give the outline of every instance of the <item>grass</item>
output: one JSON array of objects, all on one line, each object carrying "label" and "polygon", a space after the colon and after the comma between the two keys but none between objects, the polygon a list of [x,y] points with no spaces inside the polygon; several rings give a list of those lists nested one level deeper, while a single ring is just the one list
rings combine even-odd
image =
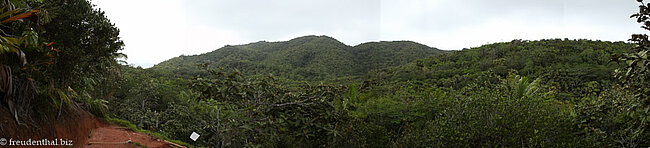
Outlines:
[{"label": "grass", "polygon": [[131,143],[140,148],[147,148],[147,146],[145,146],[139,143],[135,142]]},{"label": "grass", "polygon": [[175,143],[183,146],[190,147],[194,147],[194,146],[179,140],[174,140],[167,137],[159,133],[154,132],[147,130],[136,128],[138,127],[134,124],[133,124],[126,120],[111,117],[107,117],[105,118],[104,118],[107,122],[116,124],[127,128],[130,130],[137,132],[145,133],[154,137],[160,139]]},{"label": "grass", "polygon": [[131,130],[134,131],[139,131],[139,129],[133,124],[128,121],[116,118],[108,117],[107,117],[104,119],[110,123],[113,123],[118,125],[126,127]]}]

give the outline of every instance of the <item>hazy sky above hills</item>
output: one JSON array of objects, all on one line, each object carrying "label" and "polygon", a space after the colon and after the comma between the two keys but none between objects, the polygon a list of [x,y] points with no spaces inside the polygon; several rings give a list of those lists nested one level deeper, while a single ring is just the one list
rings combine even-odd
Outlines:
[{"label": "hazy sky above hills", "polygon": [[120,36],[126,44],[124,52],[129,56],[128,63],[147,67],[182,54],[189,55],[205,53],[227,45],[242,44],[264,40],[269,41],[283,41],[306,35],[326,35],[352,46],[365,42],[373,41],[410,40],[445,50],[458,50],[498,42],[504,42],[516,39],[538,40],[547,38],[594,39],[613,41],[625,41],[634,33],[645,33],[630,15],[638,11],[638,3],[634,0],[492,0],[328,0],[282,0],[278,1],[250,0],[92,0],[121,31]]}]

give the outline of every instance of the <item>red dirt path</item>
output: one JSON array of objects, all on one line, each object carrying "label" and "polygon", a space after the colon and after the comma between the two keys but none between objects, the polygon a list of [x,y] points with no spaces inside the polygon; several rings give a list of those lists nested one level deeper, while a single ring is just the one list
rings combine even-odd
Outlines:
[{"label": "red dirt path", "polygon": [[[113,148],[128,148],[139,147],[134,143],[139,143],[140,145],[145,146],[151,148],[171,148],[176,147],[179,145],[174,146],[170,143],[163,140],[156,139],[151,136],[144,133],[135,132],[120,126],[111,124],[104,124],[93,130],[90,138],[89,138],[85,147],[92,148],[110,147]],[[130,143],[126,142],[130,140]]]},{"label": "red dirt path", "polygon": [[[73,141],[72,148],[89,147],[96,147],[123,148],[138,147],[136,143],[147,147],[154,148],[183,147],[166,141],[156,139],[151,136],[144,133],[135,132],[120,126],[113,124],[109,124],[102,121],[91,114],[75,106],[69,111],[63,111],[60,117],[55,113],[44,112],[43,115],[30,117],[34,120],[27,120],[29,117],[22,117],[22,124],[18,124],[11,115],[7,108],[0,103],[0,138],[10,138],[23,140],[34,139],[64,139]],[[36,147],[54,147],[52,146],[33,146]],[[130,143],[124,143],[129,140],[133,141]],[[70,147],[68,146],[54,146],[57,147]],[[0,148],[5,147],[0,144]],[[21,146],[12,146],[16,148]]]}]

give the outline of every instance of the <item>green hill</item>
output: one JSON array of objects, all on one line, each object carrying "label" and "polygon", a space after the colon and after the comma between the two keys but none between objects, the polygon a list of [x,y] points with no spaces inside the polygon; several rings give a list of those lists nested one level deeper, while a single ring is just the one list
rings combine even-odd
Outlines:
[{"label": "green hill", "polygon": [[[646,107],[638,108],[646,99],[638,99],[614,77],[614,71],[625,66],[624,62],[612,62],[612,58],[629,52],[636,46],[630,43],[586,40],[551,39],[533,41],[519,40],[485,45],[444,54],[440,51],[417,43],[405,41],[365,43],[351,47],[328,37],[307,36],[284,42],[260,42],[223,48],[203,55],[178,57],[162,63],[150,69],[123,67],[124,78],[110,106],[113,115],[145,127],[155,126],[160,123],[161,131],[174,139],[193,142],[185,136],[188,130],[206,134],[207,139],[230,139],[233,146],[247,145],[252,138],[256,144],[271,147],[316,147],[324,145],[335,147],[366,147],[438,145],[452,147],[518,146],[522,144],[532,147],[611,147],[618,143],[611,138],[639,134],[633,139],[648,139],[650,134],[626,130],[632,128],[647,128],[647,121],[637,119],[647,116]],[[227,68],[199,78],[174,77],[176,73],[188,76],[200,74],[194,64],[211,61],[213,67],[221,66]],[[195,143],[200,146],[210,146],[224,144],[219,141],[204,140]],[[284,79],[305,80],[329,80],[316,83],[298,83]],[[249,77],[250,73],[257,74],[273,73],[280,77]],[[332,81],[328,78],[355,75]],[[243,72],[226,72],[235,68]],[[639,145],[649,145],[644,140]]]},{"label": "green hill", "polygon": [[611,61],[612,56],[628,52],[633,48],[632,44],[621,42],[595,41],[587,40],[547,39],[536,41],[514,40],[510,42],[496,43],[446,54],[428,57],[398,66],[379,70],[369,73],[365,78],[374,83],[385,85],[393,85],[397,82],[417,82],[438,87],[449,88],[462,88],[476,82],[497,82],[497,79],[488,79],[486,75],[493,75],[504,77],[513,72],[517,74],[533,78],[543,78],[543,82],[552,87],[564,98],[579,97],[588,94],[586,88],[591,85],[603,86],[612,82],[614,69],[621,68],[621,65]]},{"label": "green hill", "polygon": [[297,80],[323,80],[360,75],[366,73],[370,70],[405,64],[414,60],[446,52],[444,51],[413,42],[405,41],[364,43],[354,47],[346,45],[333,38],[325,36],[304,36],[287,41],[279,42],[267,42],[263,41],[242,45],[226,46],[211,52],[199,55],[177,57],[160,63],[151,68],[152,70],[168,72],[177,75],[191,76],[206,75],[195,65],[209,63],[211,68],[222,67],[229,71],[236,69],[246,74],[273,74],[285,78]]}]

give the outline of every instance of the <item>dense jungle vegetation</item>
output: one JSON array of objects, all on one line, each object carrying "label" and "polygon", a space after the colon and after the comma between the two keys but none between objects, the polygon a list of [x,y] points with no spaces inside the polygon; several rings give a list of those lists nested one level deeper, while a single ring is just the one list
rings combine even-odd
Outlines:
[{"label": "dense jungle vegetation", "polygon": [[300,81],[321,81],[361,75],[371,70],[396,66],[433,55],[447,52],[417,43],[408,41],[382,42],[370,42],[351,47],[327,36],[305,36],[282,42],[267,42],[263,41],[244,45],[227,46],[205,54],[190,56],[181,56],[163,62],[156,65],[151,69],[169,77],[179,77],[206,76],[210,74],[195,65],[204,63],[213,68],[223,67],[227,71],[238,70],[248,75],[265,74],[273,74],[282,78]]},{"label": "dense jungle vegetation", "polygon": [[[85,0],[33,0],[27,1],[3,0],[0,21],[2,31],[0,45],[0,94],[3,98],[3,106],[11,110],[16,121],[21,122],[43,119],[56,120],[57,116],[71,112],[70,106],[79,106],[98,117],[121,122],[139,129],[146,129],[165,137],[182,141],[190,145],[205,147],[646,147],[650,146],[650,102],[648,50],[650,46],[647,35],[633,35],[629,42],[557,39],[546,39],[534,41],[517,40],[450,52],[407,41],[365,43],[350,47],[328,36],[306,36],[282,42],[259,42],[243,45],[227,46],[205,54],[176,57],[147,69],[127,65],[117,59],[126,55],[118,53],[124,45],[118,36],[120,31],[97,9]],[[642,4],[639,13],[631,15],[646,29],[650,31],[650,4]],[[189,136],[193,131],[202,135],[197,141],[190,140]]]}]

